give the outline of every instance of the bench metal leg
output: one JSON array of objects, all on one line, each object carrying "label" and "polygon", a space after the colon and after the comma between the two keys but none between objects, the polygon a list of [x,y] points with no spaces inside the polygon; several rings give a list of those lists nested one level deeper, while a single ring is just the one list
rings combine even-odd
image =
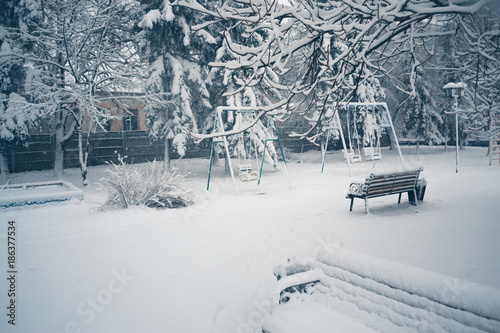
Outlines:
[{"label": "bench metal leg", "polygon": [[398,205],[399,204],[400,204],[402,193],[399,193]]},{"label": "bench metal leg", "polygon": [[408,196],[408,200],[411,205],[415,205],[415,201],[416,199],[414,190],[411,190],[407,192]]},{"label": "bench metal leg", "polygon": [[350,207],[350,211],[352,211],[353,204],[354,198],[353,196],[351,199]]},{"label": "bench metal leg", "polygon": [[419,202],[417,196],[416,189],[414,189],[407,192],[408,194],[408,199],[411,205],[419,205]]},{"label": "bench metal leg", "polygon": [[369,212],[368,202],[366,198],[365,199],[365,214],[368,214]]}]

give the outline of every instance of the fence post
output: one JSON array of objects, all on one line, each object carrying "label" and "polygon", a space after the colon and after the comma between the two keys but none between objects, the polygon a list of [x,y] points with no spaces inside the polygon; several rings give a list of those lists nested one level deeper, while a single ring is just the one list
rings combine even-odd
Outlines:
[{"label": "fence post", "polygon": [[122,131],[122,146],[123,156],[122,156],[124,159],[127,155],[126,138],[126,131],[124,131],[126,130]]},{"label": "fence post", "polygon": [[55,166],[55,158],[56,152],[55,154],[56,146],[56,134],[52,134],[50,135],[51,145],[51,153],[52,167],[54,170]]},{"label": "fence post", "polygon": [[87,155],[88,153],[87,160],[87,165],[90,166],[92,165],[92,144],[92,133],[90,129],[89,128],[89,132],[87,134]]},{"label": "fence post", "polygon": [[[159,144],[157,139],[154,140],[155,148],[155,160],[158,161],[159,161],[160,157],[159,150]],[[149,139],[152,140],[152,138]]]},{"label": "fence post", "polygon": [[10,156],[11,168],[11,172],[14,173],[16,172],[15,161],[14,146],[10,146],[9,149]]}]

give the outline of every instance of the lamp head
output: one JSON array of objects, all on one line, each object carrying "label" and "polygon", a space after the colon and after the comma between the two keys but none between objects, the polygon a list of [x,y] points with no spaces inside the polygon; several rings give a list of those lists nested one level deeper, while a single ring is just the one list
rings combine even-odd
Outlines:
[{"label": "lamp head", "polygon": [[461,82],[456,83],[452,82],[451,82],[442,87],[444,88],[448,95],[448,96],[455,97],[459,97],[464,95],[464,91],[467,86],[465,83]]}]

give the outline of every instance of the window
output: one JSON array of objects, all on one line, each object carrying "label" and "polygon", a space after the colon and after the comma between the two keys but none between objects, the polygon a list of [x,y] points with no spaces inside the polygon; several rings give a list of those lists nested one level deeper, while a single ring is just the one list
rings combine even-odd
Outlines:
[{"label": "window", "polygon": [[128,109],[125,113],[123,117],[123,130],[126,131],[134,131],[138,130],[138,109]]}]

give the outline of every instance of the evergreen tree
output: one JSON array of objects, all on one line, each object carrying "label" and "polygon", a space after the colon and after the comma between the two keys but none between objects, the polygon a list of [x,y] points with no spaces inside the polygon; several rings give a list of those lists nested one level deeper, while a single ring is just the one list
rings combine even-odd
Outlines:
[{"label": "evergreen tree", "polygon": [[171,141],[172,147],[180,156],[184,156],[190,132],[198,133],[200,121],[202,129],[208,112],[212,109],[211,96],[212,85],[208,64],[215,54],[216,46],[221,40],[210,31],[205,29],[199,29],[193,34],[190,27],[203,23],[201,14],[182,7],[171,7],[168,1],[148,1],[143,1],[145,14],[139,26],[142,30],[140,34],[141,44],[141,53],[149,63],[148,78],[146,82],[146,91],[151,94],[156,94],[162,98],[155,103],[146,104],[147,119],[151,137],[157,140],[165,140],[165,161],[168,168],[170,164],[169,151]]},{"label": "evergreen tree", "polygon": [[[244,29],[227,30],[222,44],[217,51],[216,56],[213,62],[215,65],[212,69],[211,73],[214,78],[221,78],[224,99],[218,102],[225,106],[244,107],[256,108],[255,112],[248,114],[236,113],[229,111],[224,114],[224,130],[230,130],[243,127],[251,123],[255,122],[254,126],[243,133],[227,137],[230,153],[232,157],[242,160],[257,157],[257,161],[264,157],[264,162],[277,168],[277,153],[273,141],[265,141],[269,138],[275,136],[270,127],[272,119],[267,115],[256,121],[258,108],[267,106],[281,98],[280,92],[269,83],[278,81],[277,75],[270,69],[266,69],[265,79],[256,81],[248,80],[245,69],[234,69],[223,67],[217,67],[217,65],[237,58],[230,46],[233,42],[245,38],[248,43],[257,45],[265,37],[260,34],[245,33]],[[262,156],[265,149],[266,155]]]},{"label": "evergreen tree", "polygon": [[14,29],[18,29],[20,21],[19,10],[19,0],[11,0],[9,1],[4,1],[0,13],[0,126],[0,170],[2,183],[6,183],[9,177],[8,160],[6,155],[7,149],[17,143],[22,143],[29,135],[29,131],[30,127],[34,126],[39,115],[37,108],[33,108],[26,98],[24,86],[26,77],[26,69],[22,59],[13,55],[23,52],[17,47],[14,37],[11,33]]},{"label": "evergreen tree", "polygon": [[431,92],[434,88],[429,80],[419,76],[415,81],[415,96],[410,98],[406,107],[405,124],[406,135],[416,138],[418,143],[422,138],[427,145],[441,144],[445,139],[441,132],[443,123],[443,119],[438,109],[432,93]]}]

